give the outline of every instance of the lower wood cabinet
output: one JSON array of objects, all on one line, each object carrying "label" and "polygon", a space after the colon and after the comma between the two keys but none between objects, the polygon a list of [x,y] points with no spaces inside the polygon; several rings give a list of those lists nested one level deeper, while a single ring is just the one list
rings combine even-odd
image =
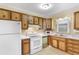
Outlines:
[{"label": "lower wood cabinet", "polygon": [[49,38],[48,41],[49,45],[50,45],[56,48],[58,47],[58,41],[56,37],[51,36],[47,37]]},{"label": "lower wood cabinet", "polygon": [[67,39],[67,52],[73,55],[79,55],[79,40],[71,39]]},{"label": "lower wood cabinet", "polygon": [[51,45],[52,44],[51,40],[52,42],[51,36],[48,36],[48,45]]},{"label": "lower wood cabinet", "polygon": [[61,50],[70,54],[75,55],[79,55],[79,40],[74,39],[64,38],[53,36],[48,36],[48,44],[51,45],[51,46]]},{"label": "lower wood cabinet", "polygon": [[22,42],[22,55],[25,55],[30,53],[30,39],[23,39]]},{"label": "lower wood cabinet", "polygon": [[59,44],[58,48],[64,51],[66,51],[66,42],[64,41],[60,41],[59,39],[59,43],[58,46]]},{"label": "lower wood cabinet", "polygon": [[53,39],[52,42],[52,46],[57,48],[58,46],[58,41],[55,39]]}]

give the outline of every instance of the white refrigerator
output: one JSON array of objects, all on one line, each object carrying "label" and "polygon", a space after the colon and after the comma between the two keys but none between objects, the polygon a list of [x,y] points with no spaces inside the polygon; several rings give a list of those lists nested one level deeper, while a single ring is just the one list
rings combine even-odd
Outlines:
[{"label": "white refrigerator", "polygon": [[21,55],[21,39],[20,35],[21,31],[21,25],[20,21],[12,21],[4,20],[0,20],[0,55]]}]

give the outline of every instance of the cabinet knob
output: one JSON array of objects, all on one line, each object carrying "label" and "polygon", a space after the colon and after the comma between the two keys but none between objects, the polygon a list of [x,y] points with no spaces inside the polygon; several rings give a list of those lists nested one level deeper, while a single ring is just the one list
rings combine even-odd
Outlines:
[{"label": "cabinet knob", "polygon": [[5,17],[5,15],[2,16]]},{"label": "cabinet knob", "polygon": [[17,19],[17,17],[14,18]]}]

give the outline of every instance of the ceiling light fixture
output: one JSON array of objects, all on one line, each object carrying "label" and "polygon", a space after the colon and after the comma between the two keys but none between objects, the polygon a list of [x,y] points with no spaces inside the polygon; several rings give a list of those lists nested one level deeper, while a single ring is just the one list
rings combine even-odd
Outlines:
[{"label": "ceiling light fixture", "polygon": [[49,10],[47,9],[51,8],[52,5],[48,3],[43,3],[45,4],[40,4],[40,8],[45,10]]}]

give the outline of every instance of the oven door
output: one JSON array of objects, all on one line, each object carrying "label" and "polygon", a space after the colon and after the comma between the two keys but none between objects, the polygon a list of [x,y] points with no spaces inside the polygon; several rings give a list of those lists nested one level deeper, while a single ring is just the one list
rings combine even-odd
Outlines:
[{"label": "oven door", "polygon": [[30,44],[31,46],[30,45],[31,49],[36,49],[40,47],[42,47],[42,37],[40,36],[31,36],[30,39],[31,39],[30,42],[31,40]]}]

